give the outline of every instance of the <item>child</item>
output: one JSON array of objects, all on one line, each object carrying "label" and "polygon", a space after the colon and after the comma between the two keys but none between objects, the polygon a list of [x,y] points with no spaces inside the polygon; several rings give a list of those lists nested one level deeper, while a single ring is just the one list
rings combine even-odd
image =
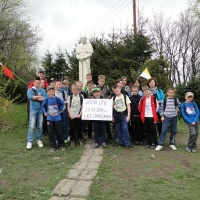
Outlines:
[{"label": "child", "polygon": [[144,135],[147,143],[146,147],[148,148],[155,149],[157,142],[157,141],[156,122],[158,121],[157,112],[156,114],[158,107],[158,103],[156,99],[151,95],[150,90],[148,86],[143,86],[142,88],[144,95],[144,97],[140,100],[139,105],[140,116],[143,123],[144,131]]},{"label": "child", "polygon": [[193,102],[194,95],[192,92],[188,92],[185,94],[185,98],[186,100],[181,106],[181,113],[185,122],[187,123],[189,130],[189,138],[186,149],[186,152],[196,152],[197,144],[197,140],[199,129],[199,124],[198,126],[199,118],[199,110],[195,102]]},{"label": "child", "polygon": [[[94,85],[92,80],[89,80],[87,83],[86,97],[87,99],[91,99],[94,98],[93,92],[93,88],[96,86]],[[91,120],[87,120],[87,127],[88,135],[88,139],[92,140],[92,131],[93,121]]]},{"label": "child", "polygon": [[76,84],[72,84],[71,89],[72,93],[73,94],[69,96],[67,102],[68,106],[69,120],[70,134],[71,146],[74,147],[75,135],[75,131],[77,128],[79,142],[82,147],[84,145],[83,141],[82,128],[82,121],[81,119],[82,109],[83,95],[79,94],[79,88]]},{"label": "child", "polygon": [[[99,75],[98,78],[98,83],[97,87],[100,88],[100,97],[101,95],[104,99],[108,99],[111,98],[111,92],[109,86],[105,84],[105,78],[107,78],[103,75]],[[106,124],[106,128],[107,140],[108,142],[112,142],[113,140],[113,139],[110,128],[110,123],[111,122],[107,121],[104,123]]]},{"label": "child", "polygon": [[69,87],[69,81],[67,80],[63,80],[61,90],[62,90],[65,92],[66,100],[68,97],[69,96],[71,95],[71,91]]},{"label": "child", "polygon": [[41,84],[40,77],[36,77],[33,83],[34,85],[33,87],[28,89],[27,94],[27,96],[30,101],[29,123],[28,136],[28,140],[26,148],[29,149],[33,148],[32,147],[32,143],[34,139],[34,130],[36,126],[37,128],[37,143],[40,148],[44,147],[43,146],[42,140],[43,124],[43,119],[42,106],[41,108],[42,102],[47,95],[46,96],[46,91],[42,88],[40,88],[40,82]]},{"label": "child", "polygon": [[179,110],[180,105],[181,105],[178,99],[176,98],[174,98],[175,92],[174,88],[169,88],[167,91],[167,97],[163,100],[165,101],[161,104],[160,117],[161,115],[162,127],[161,134],[159,139],[158,146],[154,149],[157,151],[159,151],[163,149],[163,147],[166,137],[168,129],[169,124],[170,126],[170,133],[171,131],[170,138],[169,146],[173,151],[177,150],[176,146],[175,145],[175,138],[177,130],[177,117]]},{"label": "child", "polygon": [[[92,81],[92,75],[93,74],[90,73],[86,74],[86,81],[89,82],[87,81]],[[82,89],[83,91],[87,91],[88,90],[87,83],[83,85]]]},{"label": "child", "polygon": [[130,98],[131,104],[131,116],[132,134],[132,140],[136,145],[143,144],[143,131],[142,122],[140,117],[140,113],[138,109],[138,107],[140,100],[142,97],[138,94],[139,88],[135,86],[132,86],[132,90],[133,96],[132,94]]},{"label": "child", "polygon": [[[47,116],[47,125],[49,137],[50,145],[51,146],[50,151],[53,152],[55,151],[57,146],[62,150],[65,150],[65,145],[64,140],[61,129],[62,125],[61,117],[60,113],[63,112],[64,106],[64,102],[60,98],[55,96],[55,91],[54,87],[50,86],[47,88],[47,92],[49,96],[43,101],[42,105],[42,109],[45,116]],[[56,141],[57,138],[57,143]]]},{"label": "child", "polygon": [[123,95],[121,92],[121,88],[118,86],[116,85],[112,88],[115,95],[113,97],[113,122],[115,126],[115,129],[119,147],[122,148],[120,147],[126,146],[127,149],[132,150],[131,147],[129,133],[128,127],[128,123],[130,119],[130,111],[131,113],[130,103],[131,103],[129,98],[127,95]]},{"label": "child", "polygon": [[[100,145],[104,148],[108,147],[107,146],[106,144],[105,127],[105,121],[96,120],[92,121],[94,122],[94,139],[95,145],[94,143],[94,148],[98,148]],[[100,96],[100,88],[96,87],[95,86],[92,90],[93,94],[95,99],[101,99],[104,97]]]},{"label": "child", "polygon": [[61,81],[56,81],[55,84],[55,96],[61,98],[61,99],[64,103],[64,105],[63,112],[60,113],[61,117],[62,124],[61,128],[62,126],[62,132],[65,142],[69,141],[68,134],[68,119],[67,121],[68,117],[67,106],[67,97],[64,91],[62,89],[61,91],[62,83]]}]

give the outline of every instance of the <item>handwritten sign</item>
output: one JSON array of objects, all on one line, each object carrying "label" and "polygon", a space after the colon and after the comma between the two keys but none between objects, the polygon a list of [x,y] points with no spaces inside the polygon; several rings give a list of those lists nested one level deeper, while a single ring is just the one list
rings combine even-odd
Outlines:
[{"label": "handwritten sign", "polygon": [[84,99],[83,102],[82,116],[82,120],[93,120],[108,121],[112,121],[113,100],[111,99]]}]

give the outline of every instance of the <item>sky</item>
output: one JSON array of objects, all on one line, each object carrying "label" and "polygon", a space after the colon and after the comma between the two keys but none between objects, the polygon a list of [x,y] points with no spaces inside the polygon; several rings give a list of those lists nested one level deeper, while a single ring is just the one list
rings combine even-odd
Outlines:
[{"label": "sky", "polygon": [[[106,33],[110,33],[113,28],[124,28],[127,26],[131,27],[133,23],[133,0],[38,0],[28,0],[29,7],[28,8],[31,21],[34,26],[38,25],[40,29],[40,34],[43,38],[43,40],[38,46],[38,55],[40,58],[44,57],[47,50],[53,54],[58,51],[59,47],[62,51],[67,50],[69,54],[78,42],[82,34],[89,38],[95,35],[96,36],[100,36],[102,32]],[[189,7],[188,0],[136,0],[136,6],[137,10],[141,10],[145,17],[151,18],[154,13],[163,13],[167,17],[177,18],[180,12],[184,11],[185,9]]]}]

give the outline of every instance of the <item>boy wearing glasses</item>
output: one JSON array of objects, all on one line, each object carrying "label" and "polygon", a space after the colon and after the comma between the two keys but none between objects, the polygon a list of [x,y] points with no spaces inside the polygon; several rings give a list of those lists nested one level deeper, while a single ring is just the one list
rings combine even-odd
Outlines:
[{"label": "boy wearing glasses", "polygon": [[196,152],[197,144],[198,131],[199,127],[198,128],[199,114],[199,110],[195,102],[193,102],[194,95],[192,92],[188,92],[185,94],[185,98],[186,100],[181,106],[181,113],[183,117],[184,120],[188,126],[189,130],[189,137],[186,149],[186,152],[191,152],[195,153]]}]

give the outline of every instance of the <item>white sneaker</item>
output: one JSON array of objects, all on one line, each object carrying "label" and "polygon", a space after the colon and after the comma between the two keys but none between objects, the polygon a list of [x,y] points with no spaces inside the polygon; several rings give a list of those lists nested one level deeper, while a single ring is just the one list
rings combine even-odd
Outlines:
[{"label": "white sneaker", "polygon": [[32,143],[30,142],[28,142],[26,147],[27,149],[31,149],[32,147]]},{"label": "white sneaker", "polygon": [[43,144],[41,140],[37,140],[38,147],[43,148]]},{"label": "white sneaker", "polygon": [[176,146],[174,145],[169,145],[169,149],[170,148],[175,151],[177,150]]},{"label": "white sneaker", "polygon": [[163,149],[163,146],[159,145],[154,149],[157,151],[159,151]]}]

